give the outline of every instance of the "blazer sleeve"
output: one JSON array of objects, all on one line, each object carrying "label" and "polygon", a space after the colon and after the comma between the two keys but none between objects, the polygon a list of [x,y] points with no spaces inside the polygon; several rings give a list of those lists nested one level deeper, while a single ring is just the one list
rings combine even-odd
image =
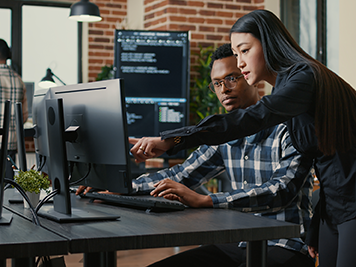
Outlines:
[{"label": "blazer sleeve", "polygon": [[287,73],[278,74],[275,87],[274,87],[271,95],[265,96],[255,104],[245,109],[238,109],[226,114],[221,114],[208,116],[196,125],[162,132],[160,137],[163,139],[180,136],[182,141],[166,152],[169,154],[174,154],[181,150],[197,146],[202,144],[213,145],[217,145],[257,133],[262,130],[286,121],[303,113],[310,112],[314,113],[313,102],[315,90],[314,77],[312,70],[307,65],[297,65]]}]

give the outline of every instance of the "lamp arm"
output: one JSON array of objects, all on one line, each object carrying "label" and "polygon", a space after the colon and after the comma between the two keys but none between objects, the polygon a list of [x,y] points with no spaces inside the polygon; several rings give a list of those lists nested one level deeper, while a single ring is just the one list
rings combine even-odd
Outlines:
[{"label": "lamp arm", "polygon": [[66,85],[59,77],[52,72],[52,74],[55,78],[56,76],[56,80],[57,79],[64,85]]}]

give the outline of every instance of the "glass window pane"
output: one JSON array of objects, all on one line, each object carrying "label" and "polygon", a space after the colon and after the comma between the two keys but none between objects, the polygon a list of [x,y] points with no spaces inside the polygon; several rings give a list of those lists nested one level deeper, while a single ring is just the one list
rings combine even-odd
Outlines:
[{"label": "glass window pane", "polygon": [[[10,48],[11,46],[11,15],[12,17],[11,9],[4,8],[0,8],[0,26],[1,24],[0,31],[0,39],[2,39],[6,41]],[[11,63],[9,59],[7,63],[9,65],[11,65]]]},{"label": "glass window pane", "polygon": [[[22,77],[25,82],[35,82],[35,90],[39,88],[38,84],[45,75],[47,67],[66,84],[74,84],[78,83],[78,29],[77,22],[68,19],[70,9],[57,7],[31,6],[24,5],[22,10],[23,14],[22,18],[23,20],[22,25],[23,29],[22,34],[23,41],[22,46]],[[63,85],[55,77],[54,79],[58,85]]]}]

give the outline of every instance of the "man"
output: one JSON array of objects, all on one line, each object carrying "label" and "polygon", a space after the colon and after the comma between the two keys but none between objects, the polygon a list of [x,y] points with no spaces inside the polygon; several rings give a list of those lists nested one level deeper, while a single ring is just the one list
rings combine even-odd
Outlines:
[{"label": "man", "polygon": [[[0,122],[2,126],[3,114],[3,106],[6,100],[10,100],[13,106],[16,102],[22,102],[23,116],[24,123],[28,117],[28,113],[26,92],[26,88],[20,76],[9,67],[6,63],[7,59],[11,59],[11,53],[10,49],[7,44],[3,39],[0,39],[0,118]],[[14,162],[17,149],[17,141],[15,123],[15,119],[14,108],[12,108],[9,133],[8,154]],[[12,162],[7,161],[6,170],[6,177],[11,179],[13,176]]]},{"label": "man", "polygon": [[[279,125],[254,135],[217,146],[201,146],[182,164],[155,173],[142,175],[133,181],[133,189],[135,193],[148,193],[155,196],[162,196],[169,199],[177,200],[191,207],[231,208],[246,211],[263,213],[257,215],[299,224],[301,228],[301,233],[303,237],[310,221],[311,213],[310,197],[312,190],[312,179],[309,173],[311,166],[311,161],[302,157],[293,147],[285,125]],[[215,92],[221,103],[228,112],[240,108],[245,108],[256,103],[260,98],[257,88],[248,85],[241,75],[229,44],[225,44],[217,49],[212,55],[211,70],[212,83],[210,87]],[[246,244],[242,242],[238,244],[229,244],[202,246],[195,249],[186,251],[152,264],[154,266],[244,266],[246,259]],[[314,266],[314,261],[307,255],[307,247],[301,238],[272,240],[268,242],[268,266]],[[232,191],[206,195],[198,194],[193,190],[225,171],[232,186]],[[130,143],[137,143],[138,139],[131,139]]]}]

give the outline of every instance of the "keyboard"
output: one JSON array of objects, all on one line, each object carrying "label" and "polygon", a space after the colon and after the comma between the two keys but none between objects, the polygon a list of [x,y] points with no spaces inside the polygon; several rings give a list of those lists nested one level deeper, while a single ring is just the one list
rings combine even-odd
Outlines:
[{"label": "keyboard", "polygon": [[108,203],[115,204],[127,207],[139,209],[144,209],[147,211],[159,212],[180,211],[185,209],[185,205],[178,201],[168,200],[162,197],[155,197],[148,195],[133,196],[121,195],[109,194],[94,192],[89,192],[82,196],[87,198],[101,200]]}]

